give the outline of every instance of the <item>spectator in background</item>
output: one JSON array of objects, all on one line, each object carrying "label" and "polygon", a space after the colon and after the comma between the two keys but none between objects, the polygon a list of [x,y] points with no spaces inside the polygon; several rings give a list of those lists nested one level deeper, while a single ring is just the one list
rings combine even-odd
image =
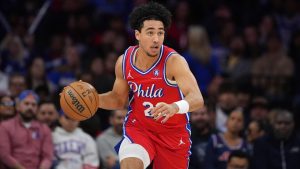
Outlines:
[{"label": "spectator in background", "polygon": [[53,168],[56,169],[98,169],[99,165],[99,157],[98,159],[96,144],[92,137],[78,128],[79,122],[71,119],[64,115],[64,114],[61,110],[59,120],[61,126],[56,127],[52,134],[54,146],[55,159],[53,163]]},{"label": "spectator in background", "polygon": [[[112,88],[114,80],[113,76],[110,76],[112,75],[106,73],[104,65],[104,62],[102,58],[100,57],[94,57],[91,63],[90,67],[91,71],[90,69],[93,79],[93,85],[99,93],[106,92],[110,90]],[[102,80],[102,79],[106,79],[107,80]]]},{"label": "spectator in background", "polygon": [[14,73],[9,76],[9,89],[8,94],[14,98],[15,98],[23,91],[27,88],[25,77],[21,74],[17,73]]},{"label": "spectator in background", "polygon": [[271,34],[267,41],[267,51],[263,55],[254,62],[252,69],[252,82],[253,86],[264,91],[265,94],[275,102],[278,101],[282,102],[288,99],[287,95],[291,88],[291,80],[294,74],[294,65],[292,61],[286,54],[283,49],[282,43],[280,37],[275,34]]},{"label": "spectator in background", "polygon": [[174,46],[179,52],[185,50],[186,50],[187,44],[187,37],[186,33],[188,28],[189,22],[189,18],[190,4],[186,1],[178,1],[175,8],[174,18],[172,23],[168,31],[168,36],[173,47]]},{"label": "spectator in background", "polygon": [[265,123],[267,123],[269,112],[269,103],[267,99],[265,97],[261,96],[255,96],[252,100],[252,102],[250,106],[250,121],[254,120],[263,121]]},{"label": "spectator in background", "polygon": [[206,30],[210,31],[210,33],[212,41],[212,45],[213,51],[212,49],[213,54],[217,57],[220,62],[220,63],[224,63],[225,58],[228,54],[228,51],[229,41],[233,35],[235,31],[235,25],[233,21],[232,23],[232,12],[229,6],[228,6],[223,3],[220,4],[216,4],[214,5],[218,6],[211,11],[212,18],[210,18],[208,25],[208,29]]},{"label": "spectator in background", "polygon": [[252,98],[252,86],[248,85],[250,84],[242,80],[234,84],[236,85],[236,89],[237,107],[238,107],[242,108],[245,114],[248,113],[251,104]]},{"label": "spectator in background", "polygon": [[112,76],[114,77],[116,75],[114,74],[115,68],[115,64],[118,58],[118,57],[117,53],[116,53],[112,51],[110,52],[108,52],[105,57],[105,63],[104,61],[105,69],[106,73],[107,73]]},{"label": "spectator in background", "polygon": [[250,122],[246,131],[246,138],[248,142],[249,146],[249,154],[252,155],[253,155],[253,146],[255,141],[260,138],[264,136],[267,132],[265,125],[263,121],[256,121],[254,120]]},{"label": "spectator in background", "polygon": [[17,72],[20,73],[25,73],[26,69],[26,66],[29,59],[29,55],[22,43],[20,37],[18,37],[18,35],[11,34],[7,34],[3,41],[2,41],[0,49],[0,54],[4,67],[4,72],[9,73]]},{"label": "spectator in background", "polygon": [[235,110],[234,110],[230,113],[226,122],[227,131],[225,133],[221,133],[214,135],[212,135],[211,139],[210,139],[206,149],[205,164],[205,169],[226,169],[228,158],[230,154],[233,150],[240,150],[248,153],[249,149],[247,142],[241,137],[241,133],[243,129],[244,123],[243,111],[237,109]]},{"label": "spectator in background", "polygon": [[51,132],[47,126],[35,120],[36,113],[37,113],[39,97],[31,90],[25,90],[19,95],[17,103],[16,108],[18,115],[11,119],[6,121],[2,122],[0,126],[0,150],[0,159],[4,165],[10,168],[23,169],[50,169],[51,164],[53,159],[53,145],[51,136]]},{"label": "spectator in background", "polygon": [[227,82],[223,82],[220,87],[217,98],[217,102],[215,108],[215,126],[217,130],[221,132],[225,132],[227,129],[226,125],[227,126],[226,122],[229,115],[233,110],[237,108],[237,99],[235,91],[233,84]]},{"label": "spectator in background", "polygon": [[248,169],[250,165],[250,158],[248,154],[242,151],[236,150],[237,151],[232,151],[230,154],[229,159],[228,157],[227,169]]},{"label": "spectator in background", "polygon": [[[107,59],[105,59],[105,61],[100,57],[94,57],[91,63],[90,70],[91,68],[91,72],[93,79],[93,83],[92,83],[98,92],[99,93],[107,92],[108,91],[112,89],[114,81],[114,76],[111,71],[113,71],[115,62],[114,61],[115,57],[115,53],[111,53],[111,55],[107,55]],[[99,116],[101,127],[100,125],[101,130],[105,130],[110,125],[109,122],[110,111],[109,111],[102,109],[98,109],[99,113],[95,114]]]},{"label": "spectator in background", "polygon": [[48,77],[51,83],[54,87],[56,90],[60,87],[65,86],[75,81],[78,76],[81,72],[81,60],[80,62],[81,55],[79,49],[74,45],[69,45],[71,46],[66,46],[65,49],[64,57],[62,60],[62,64],[58,66],[52,71],[48,73]]},{"label": "spectator in background", "polygon": [[207,94],[208,87],[215,78],[220,75],[220,67],[219,62],[216,57],[212,54],[210,43],[206,31],[203,27],[197,26],[190,26],[188,29],[188,49],[187,51],[183,53],[183,55],[188,63],[191,70],[200,86],[201,91],[206,97],[208,93]]},{"label": "spectator in background", "polygon": [[123,129],[123,124],[127,110],[114,110],[116,111],[112,111],[109,120],[111,125],[112,126],[107,129],[100,135],[98,136],[96,141],[97,143],[98,154],[99,154],[102,166],[101,169],[116,169],[120,167],[117,153],[116,153],[114,148],[117,143],[122,139]]},{"label": "spectator in background", "polygon": [[37,120],[41,122],[46,124],[52,131],[56,127],[58,118],[59,116],[58,112],[53,102],[51,101],[45,101],[47,102],[42,102],[39,107],[36,118],[37,118]]},{"label": "spectator in background", "polygon": [[55,34],[51,36],[50,35],[49,40],[50,42],[45,50],[45,54],[46,66],[47,69],[51,69],[57,66],[57,64],[60,64],[60,60],[62,59],[64,55],[65,41],[66,41],[65,36],[64,36],[60,34]]},{"label": "spectator in background", "polygon": [[253,167],[256,169],[295,169],[299,167],[300,155],[300,138],[298,134],[294,130],[294,118],[292,113],[286,110],[273,110],[274,114],[274,121],[272,124],[271,122],[273,131],[265,137],[259,139],[254,143],[253,160]]},{"label": "spectator in background", "polygon": [[240,36],[235,36],[230,40],[229,47],[229,55],[227,56],[225,65],[223,66],[224,68],[224,72],[223,72],[227,77],[233,81],[239,81],[243,79],[241,78],[245,78],[249,77],[251,70],[252,63],[251,60],[247,59],[245,56],[245,43],[242,37]]},{"label": "spectator in background", "polygon": [[263,45],[267,44],[267,40],[270,35],[271,35],[273,31],[274,33],[276,30],[276,24],[275,20],[272,16],[268,15],[266,15],[261,17],[261,20],[258,27],[259,34],[260,36],[259,41],[261,45]]},{"label": "spectator in background", "polygon": [[299,89],[300,83],[300,77],[299,79],[300,73],[300,27],[299,30],[298,30],[293,34],[289,50],[289,57],[290,55],[292,59],[294,64],[295,64],[295,71],[293,79],[294,81],[293,88],[296,93],[295,92],[296,98],[295,96],[294,104],[300,106],[300,87]]},{"label": "spectator in background", "polygon": [[258,121],[254,120],[250,122],[247,129],[247,137],[246,135],[248,143],[253,144],[255,140],[256,140],[261,137],[263,137],[266,133],[265,129],[265,125],[262,121]]},{"label": "spectator in background", "polygon": [[189,169],[205,169],[204,166],[205,150],[208,142],[211,136],[214,132],[213,128],[211,127],[209,114],[207,108],[208,107],[204,107],[200,109],[191,113],[190,122],[191,122],[192,132],[191,139],[193,144],[192,145],[191,151],[192,155],[191,154],[190,160]]},{"label": "spectator in background", "polygon": [[257,29],[255,26],[249,25],[250,26],[246,26],[243,31],[243,35],[245,42],[245,53],[246,58],[253,60],[261,56],[262,48],[259,43],[259,37]]},{"label": "spectator in background", "polygon": [[43,58],[39,57],[37,57],[33,59],[29,67],[29,70],[26,77],[27,87],[33,90],[35,90],[39,87],[41,86],[45,86],[49,88],[47,89],[50,90],[49,82],[46,76],[45,68],[45,64]]},{"label": "spectator in background", "polygon": [[8,119],[12,118],[16,114],[15,110],[15,106],[14,99],[11,97],[7,95],[5,95],[0,97],[0,122],[1,122]]},{"label": "spectator in background", "polygon": [[2,70],[2,65],[3,67],[2,63],[2,59],[0,56],[0,95],[5,95],[7,93],[8,87],[8,75],[4,72]]},{"label": "spectator in background", "polygon": [[282,38],[282,40],[283,44],[286,48],[292,37],[293,32],[300,28],[300,24],[299,5],[299,1],[295,0],[288,0],[283,2],[279,2],[280,8],[281,6],[280,12],[274,13],[277,25],[277,29],[279,33]]}]

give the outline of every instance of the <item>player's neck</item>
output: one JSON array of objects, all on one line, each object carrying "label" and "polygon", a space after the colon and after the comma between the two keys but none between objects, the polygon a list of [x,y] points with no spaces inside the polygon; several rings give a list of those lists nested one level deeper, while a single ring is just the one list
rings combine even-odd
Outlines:
[{"label": "player's neck", "polygon": [[143,70],[147,70],[155,63],[159,56],[160,55],[154,56],[149,56],[143,49],[139,48],[138,47],[136,54],[135,52],[134,61],[134,65],[140,69]]}]

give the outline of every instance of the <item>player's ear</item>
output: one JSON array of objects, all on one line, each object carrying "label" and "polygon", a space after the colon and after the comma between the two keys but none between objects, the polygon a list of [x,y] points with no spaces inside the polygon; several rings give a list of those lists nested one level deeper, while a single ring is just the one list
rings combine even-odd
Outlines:
[{"label": "player's ear", "polygon": [[135,37],[139,42],[140,38],[140,32],[137,30],[135,30]]}]

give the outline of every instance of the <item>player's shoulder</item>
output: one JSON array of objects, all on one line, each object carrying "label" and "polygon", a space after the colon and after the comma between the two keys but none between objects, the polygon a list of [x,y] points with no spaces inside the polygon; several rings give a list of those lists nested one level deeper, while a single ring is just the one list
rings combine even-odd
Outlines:
[{"label": "player's shoulder", "polygon": [[121,62],[125,59],[130,57],[127,56],[131,55],[131,53],[139,46],[129,46],[124,52],[124,53],[119,56],[117,62]]},{"label": "player's shoulder", "polygon": [[168,56],[167,64],[176,65],[181,65],[187,62],[186,61],[186,60],[183,56],[176,52],[177,53],[170,53],[169,58]]}]

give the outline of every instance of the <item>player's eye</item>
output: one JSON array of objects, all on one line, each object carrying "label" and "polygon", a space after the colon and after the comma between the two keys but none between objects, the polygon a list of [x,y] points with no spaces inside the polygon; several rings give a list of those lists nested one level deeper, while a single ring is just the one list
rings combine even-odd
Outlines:
[{"label": "player's eye", "polygon": [[158,36],[160,36],[164,35],[164,32],[158,32]]},{"label": "player's eye", "polygon": [[148,33],[147,31],[147,35],[152,36],[153,34],[152,30],[151,32],[150,30]]}]

